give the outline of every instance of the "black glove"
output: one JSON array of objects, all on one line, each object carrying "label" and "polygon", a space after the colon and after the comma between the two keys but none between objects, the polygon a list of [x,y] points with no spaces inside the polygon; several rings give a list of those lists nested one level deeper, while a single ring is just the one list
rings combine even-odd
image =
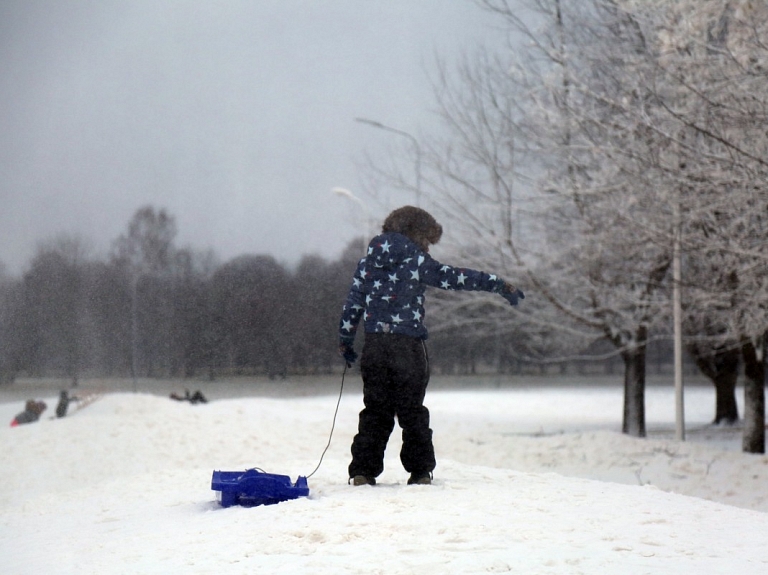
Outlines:
[{"label": "black glove", "polygon": [[519,289],[503,280],[499,279],[497,284],[493,291],[500,294],[505,299],[513,306],[517,306],[519,300],[525,299],[524,293]]},{"label": "black glove", "polygon": [[501,293],[502,297],[508,301],[512,306],[517,306],[519,300],[525,299],[524,293],[519,289],[515,288],[515,290],[510,292],[505,292]]},{"label": "black glove", "polygon": [[352,364],[357,360],[357,354],[354,350],[353,345],[354,339],[348,339],[342,337],[340,340],[339,350],[339,354],[344,358],[347,367],[352,367]]}]

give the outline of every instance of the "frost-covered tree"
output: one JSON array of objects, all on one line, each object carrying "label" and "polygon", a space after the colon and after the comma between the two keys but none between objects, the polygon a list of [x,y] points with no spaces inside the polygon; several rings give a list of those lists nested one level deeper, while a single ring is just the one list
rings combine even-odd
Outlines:
[{"label": "frost-covered tree", "polygon": [[[762,450],[762,351],[765,328],[765,262],[757,247],[764,241],[765,209],[765,121],[765,7],[748,1],[596,0],[482,0],[478,3],[500,16],[524,43],[506,52],[468,57],[455,74],[443,72],[438,81],[438,103],[450,135],[425,147],[429,174],[424,179],[432,205],[448,223],[450,248],[474,266],[505,270],[511,280],[523,277],[534,297],[548,301],[528,317],[541,328],[539,339],[550,337],[552,325],[607,336],[625,361],[625,432],[643,436],[645,348],[650,331],[664,331],[669,324],[668,275],[675,235],[683,236],[685,306],[689,348],[702,358],[738,347],[747,367],[747,426],[745,451]],[[502,327],[511,315],[467,314],[467,307],[488,305],[482,298],[460,303],[445,297],[439,320],[449,323],[460,309],[482,330],[492,316]],[[574,346],[574,340],[563,337],[562,346]],[[719,370],[732,362],[714,362]]]},{"label": "frost-covered tree", "polygon": [[746,0],[710,0],[699,2],[674,2],[658,0],[650,2],[620,2],[623,8],[631,11],[644,29],[652,30],[656,67],[654,95],[658,113],[648,125],[661,135],[671,159],[667,179],[681,214],[679,223],[685,252],[684,281],[689,348],[718,386],[718,409],[727,405],[736,408],[732,390],[735,366],[734,351],[739,350],[745,367],[745,416],[744,451],[764,453],[764,389],[765,379],[764,356],[768,278],[765,258],[759,247],[765,245],[768,195],[764,187],[768,157],[768,52],[765,40],[768,36],[768,5]]},{"label": "frost-covered tree", "polygon": [[[483,55],[462,65],[456,79],[442,75],[439,105],[450,133],[447,141],[431,145],[429,156],[434,175],[428,179],[434,208],[449,221],[454,250],[475,266],[501,270],[533,293],[520,310],[541,350],[559,346],[560,355],[574,355],[598,336],[612,341],[625,363],[624,432],[644,436],[645,348],[660,302],[657,294],[671,261],[671,244],[650,241],[653,235],[644,228],[655,222],[658,190],[639,161],[654,161],[654,142],[634,134],[634,127],[609,101],[638,86],[637,73],[617,79],[615,63],[605,58],[609,48],[630,56],[643,49],[642,40],[624,16],[599,1],[574,3],[556,0],[527,3],[538,12],[526,21],[509,2],[488,0],[481,4],[503,17],[514,31],[527,37],[529,47],[500,56]],[[606,162],[606,157],[631,147],[634,161],[625,166]],[[520,322],[508,315],[499,317],[502,326]]]}]

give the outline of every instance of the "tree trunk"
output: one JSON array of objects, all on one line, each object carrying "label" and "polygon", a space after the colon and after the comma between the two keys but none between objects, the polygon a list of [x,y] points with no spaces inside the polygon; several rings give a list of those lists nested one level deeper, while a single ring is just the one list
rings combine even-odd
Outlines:
[{"label": "tree trunk", "polygon": [[737,401],[736,400],[736,386],[738,375],[738,363],[737,361],[732,372],[721,372],[714,382],[716,393],[716,413],[713,423],[717,425],[723,423],[731,425],[735,424],[739,418]]},{"label": "tree trunk", "polygon": [[692,345],[687,348],[693,357],[697,366],[703,374],[713,382],[716,393],[716,413],[713,423],[718,424],[722,423],[733,424],[737,422],[739,417],[736,396],[736,388],[741,350],[737,348],[725,349],[719,349],[707,355],[698,346]]},{"label": "tree trunk", "polygon": [[646,329],[641,327],[638,331],[638,341],[621,353],[625,366],[624,389],[623,433],[636,437],[646,437],[644,397],[646,369]]},{"label": "tree trunk", "polygon": [[765,388],[764,337],[760,337],[755,340],[745,339],[742,346],[742,355],[744,360],[745,374],[745,405],[744,426],[742,446],[743,452],[765,454]]}]

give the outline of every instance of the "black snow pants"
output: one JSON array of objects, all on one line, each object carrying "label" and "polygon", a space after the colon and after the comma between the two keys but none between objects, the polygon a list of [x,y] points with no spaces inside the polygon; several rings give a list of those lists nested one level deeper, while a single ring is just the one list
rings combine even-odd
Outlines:
[{"label": "black snow pants", "polygon": [[429,379],[429,365],[425,343],[422,339],[396,334],[380,334],[366,333],[361,360],[361,370],[364,386],[364,409],[360,412],[358,431],[351,446],[352,460],[348,469],[350,478],[359,475],[375,478],[382,473],[385,449],[394,426],[395,416],[402,430],[402,445],[400,457],[403,466],[407,472],[418,474],[432,472],[436,465],[431,430],[429,426],[429,411],[423,404]]}]

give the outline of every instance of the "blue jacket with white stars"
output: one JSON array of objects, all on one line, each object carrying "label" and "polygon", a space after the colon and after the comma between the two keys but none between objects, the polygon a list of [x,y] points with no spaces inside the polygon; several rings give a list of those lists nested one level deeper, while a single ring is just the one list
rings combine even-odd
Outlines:
[{"label": "blue jacket with white stars", "polygon": [[379,235],[371,240],[366,257],[360,260],[341,316],[339,332],[342,342],[353,340],[361,319],[363,319],[365,333],[394,333],[425,339],[429,335],[423,322],[425,314],[424,308],[426,287],[430,286],[448,290],[500,291],[505,283],[494,275],[483,272],[441,264],[404,235],[390,232]]}]

